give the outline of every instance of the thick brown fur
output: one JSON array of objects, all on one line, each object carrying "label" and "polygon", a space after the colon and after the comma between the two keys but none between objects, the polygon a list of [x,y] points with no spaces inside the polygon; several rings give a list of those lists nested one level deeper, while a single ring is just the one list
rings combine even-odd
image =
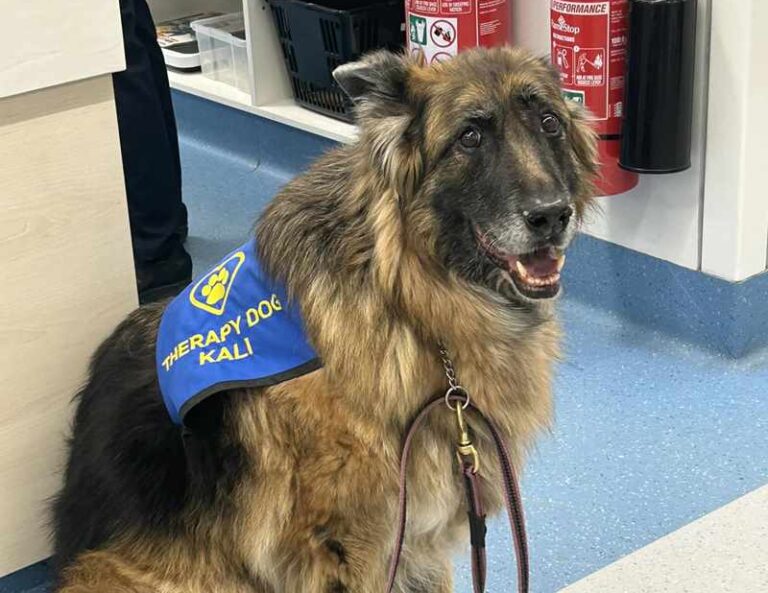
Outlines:
[{"label": "thick brown fur", "polygon": [[[551,367],[558,353],[558,329],[551,302],[533,303],[469,279],[451,266],[451,246],[433,202],[437,186],[462,173],[460,155],[451,167],[439,168],[467,111],[483,104],[504,113],[517,108],[516,98],[534,93],[558,113],[565,126],[564,142],[571,200],[579,217],[590,202],[595,142],[579,110],[563,103],[554,74],[545,63],[519,50],[472,51],[431,69],[412,59],[385,53],[372,57],[391,78],[362,90],[358,102],[359,142],[333,151],[281,191],[256,226],[262,261],[300,306],[312,343],[325,364],[319,371],[269,388],[218,395],[217,423],[186,448],[173,443],[174,428],[164,415],[154,372],[154,340],[162,306],[137,310],[102,347],[93,362],[91,380],[81,395],[65,489],[56,503],[55,524],[61,563],[60,593],[195,593],[382,593],[396,525],[398,459],[405,428],[417,409],[447,387],[437,348],[442,341],[452,356],[460,380],[478,406],[500,426],[520,467],[534,436],[548,427],[552,416]],[[409,523],[398,592],[447,593],[452,590],[450,555],[466,543],[466,511],[454,454],[456,431],[451,413],[436,411],[416,441],[409,476]],[[182,480],[178,494],[158,507],[160,498],[134,503],[119,477],[143,468],[119,469],[129,456],[168,457],[169,461],[142,462],[152,480]],[[487,507],[492,513],[500,510],[500,483],[488,437],[475,426]],[[515,174],[535,180],[547,171],[521,136]],[[101,391],[129,393],[134,403],[115,412],[96,412]],[[111,497],[122,502],[101,516],[97,511]],[[201,448],[212,451],[207,463],[192,461]],[[93,535],[68,542],[79,526]],[[204,472],[210,484],[196,484],[195,472]],[[131,406],[141,406],[146,415],[134,420]],[[151,456],[145,451],[151,441],[159,448]],[[171,462],[182,465],[179,475],[172,474]],[[90,516],[98,517],[99,525],[87,525]]]}]

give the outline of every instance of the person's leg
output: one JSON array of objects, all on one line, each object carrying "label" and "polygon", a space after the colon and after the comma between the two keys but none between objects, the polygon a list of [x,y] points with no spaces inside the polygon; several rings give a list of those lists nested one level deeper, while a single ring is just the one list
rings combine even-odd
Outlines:
[{"label": "person's leg", "polygon": [[139,291],[143,301],[173,294],[191,280],[191,261],[182,244],[177,230],[187,223],[181,195],[181,177],[177,137],[167,78],[150,13],[145,0],[120,0],[127,68],[113,76],[127,197]]},{"label": "person's leg", "polygon": [[[142,14],[137,23],[137,34],[142,39],[146,46],[153,76],[154,77],[170,147],[176,174],[181,181],[181,165],[177,126],[171,96],[171,91],[165,62],[160,48],[156,40],[156,30],[146,0],[141,0],[135,8]],[[187,208],[180,199],[180,211],[179,224],[176,231],[181,238],[182,242],[186,240],[188,231]]]}]

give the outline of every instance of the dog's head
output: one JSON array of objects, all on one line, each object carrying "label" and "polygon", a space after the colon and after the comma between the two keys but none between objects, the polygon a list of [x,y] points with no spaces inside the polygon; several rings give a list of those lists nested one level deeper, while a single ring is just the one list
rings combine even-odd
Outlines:
[{"label": "dog's head", "polygon": [[428,67],[418,58],[379,52],[335,70],[337,83],[355,100],[362,145],[399,197],[409,240],[420,241],[417,245],[467,281],[495,290],[513,302],[537,303],[558,296],[564,253],[591,197],[591,181],[596,168],[595,138],[579,107],[562,100],[558,76],[548,63],[520,49],[469,50],[449,61]]}]

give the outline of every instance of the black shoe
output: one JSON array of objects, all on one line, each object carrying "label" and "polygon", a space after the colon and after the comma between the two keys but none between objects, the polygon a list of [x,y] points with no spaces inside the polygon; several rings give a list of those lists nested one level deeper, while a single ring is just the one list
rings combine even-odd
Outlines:
[{"label": "black shoe", "polygon": [[178,244],[168,257],[159,260],[137,264],[136,269],[140,305],[178,295],[191,281],[192,275],[192,263],[191,258],[182,245]]}]

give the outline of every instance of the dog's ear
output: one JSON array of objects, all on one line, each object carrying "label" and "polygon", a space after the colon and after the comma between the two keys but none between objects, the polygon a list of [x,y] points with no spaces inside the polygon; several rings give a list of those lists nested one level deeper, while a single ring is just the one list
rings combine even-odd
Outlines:
[{"label": "dog's ear", "polygon": [[345,64],[336,68],[333,72],[333,77],[342,89],[356,104],[367,101],[403,103],[406,99],[406,82],[408,70],[408,63],[403,56],[385,50],[381,50],[369,54],[358,61]]},{"label": "dog's ear", "polygon": [[595,175],[598,169],[597,135],[595,130],[590,124],[587,117],[586,110],[580,105],[572,101],[565,100],[565,104],[568,110],[571,122],[571,128],[569,134],[571,145],[578,160],[584,171],[590,175]]},{"label": "dog's ear", "polygon": [[571,101],[564,101],[570,115],[570,124],[568,132],[569,139],[575,159],[576,169],[579,171],[575,205],[578,219],[583,220],[590,205],[597,205],[592,199],[595,194],[595,183],[599,166],[599,162],[597,147],[598,136],[587,118],[586,111],[581,105]]},{"label": "dog's ear", "polygon": [[419,110],[419,104],[408,88],[411,69],[424,67],[423,57],[402,55],[382,50],[367,55],[361,60],[338,67],[333,73],[337,82],[355,103],[355,119],[360,126],[363,145],[367,147],[373,165],[382,171],[399,197],[411,195],[418,184],[422,168],[422,159],[415,134],[408,133]]}]

